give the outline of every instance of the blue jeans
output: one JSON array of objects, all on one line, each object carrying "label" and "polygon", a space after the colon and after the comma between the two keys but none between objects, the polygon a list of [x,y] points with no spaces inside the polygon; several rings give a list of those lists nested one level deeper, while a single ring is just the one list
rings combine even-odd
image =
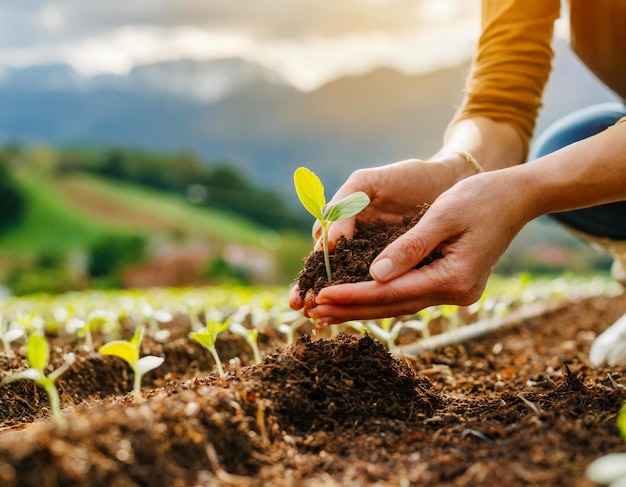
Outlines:
[{"label": "blue jeans", "polygon": [[[547,128],[535,141],[529,156],[530,162],[578,141],[597,134],[615,124],[618,120],[626,115],[626,105],[619,103],[602,103],[572,113],[562,118]],[[593,236],[617,240],[626,240],[626,201],[623,201],[575,210],[551,214],[550,216],[565,225],[579,231]]]}]

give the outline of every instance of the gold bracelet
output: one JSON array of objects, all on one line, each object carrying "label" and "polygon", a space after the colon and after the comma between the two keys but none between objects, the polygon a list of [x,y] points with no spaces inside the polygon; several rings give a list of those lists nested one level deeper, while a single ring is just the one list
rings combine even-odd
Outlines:
[{"label": "gold bracelet", "polygon": [[478,162],[469,152],[463,151],[455,151],[451,153],[460,157],[466,160],[468,164],[472,167],[476,173],[481,173],[485,171]]}]

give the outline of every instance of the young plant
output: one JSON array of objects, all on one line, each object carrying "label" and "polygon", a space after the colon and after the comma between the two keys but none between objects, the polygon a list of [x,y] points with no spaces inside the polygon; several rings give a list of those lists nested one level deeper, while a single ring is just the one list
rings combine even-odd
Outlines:
[{"label": "young plant", "polygon": [[189,333],[189,337],[208,349],[214,359],[219,374],[222,379],[226,375],[222,365],[222,363],[216,348],[216,344],[217,336],[228,329],[230,324],[230,317],[223,322],[209,319],[206,320],[206,328],[198,332],[192,331]]},{"label": "young plant", "polygon": [[377,321],[368,321],[364,323],[367,330],[379,340],[385,343],[389,352],[395,355],[399,355],[399,349],[396,343],[398,337],[404,325],[402,321],[396,318],[384,318]]},{"label": "young plant", "polygon": [[[609,484],[616,487],[626,485],[626,453],[612,453],[603,456],[595,460],[587,467],[586,476],[594,482],[601,484]],[[626,401],[618,414],[617,421],[617,425],[624,440],[626,440]]]},{"label": "young plant", "polygon": [[11,342],[12,342],[22,337],[25,333],[24,327],[20,324],[16,322],[9,323],[9,321],[4,319],[0,318],[0,341],[2,342],[5,354],[9,357],[15,356],[11,347]]},{"label": "young plant", "polygon": [[235,323],[230,324],[230,331],[242,337],[250,347],[252,349],[255,363],[260,363],[261,359],[259,350],[258,345],[258,340],[259,330],[256,328],[247,328],[240,323]]},{"label": "young plant", "polygon": [[164,358],[150,355],[140,358],[140,347],[143,336],[144,326],[138,326],[135,330],[133,337],[129,340],[114,340],[99,347],[98,352],[103,355],[107,355],[116,356],[126,361],[134,373],[134,385],[133,392],[136,398],[141,398],[141,378],[148,372],[163,364]]},{"label": "young plant", "polygon": [[19,372],[3,381],[1,385],[24,379],[32,380],[44,388],[48,396],[50,404],[51,415],[57,421],[60,417],[60,398],[55,385],[56,380],[74,363],[75,357],[73,353],[68,353],[63,364],[51,373],[46,375],[45,370],[48,365],[50,357],[50,351],[47,339],[43,335],[33,334],[28,337],[26,348],[27,348],[26,357],[30,368],[23,371]]},{"label": "young plant", "polygon": [[279,332],[285,335],[287,345],[292,345],[295,341],[295,334],[298,329],[309,321],[308,319],[303,317],[299,312],[290,310],[279,314],[276,327]]},{"label": "young plant", "polygon": [[320,222],[322,229],[322,239],[325,265],[327,274],[328,282],[332,282],[332,275],[328,245],[328,233],[331,223],[352,217],[362,211],[369,204],[370,199],[365,192],[356,192],[335,203],[327,204],[324,193],[324,188],[319,178],[311,171],[304,167],[299,167],[294,174],[294,183],[297,194],[303,206]]}]

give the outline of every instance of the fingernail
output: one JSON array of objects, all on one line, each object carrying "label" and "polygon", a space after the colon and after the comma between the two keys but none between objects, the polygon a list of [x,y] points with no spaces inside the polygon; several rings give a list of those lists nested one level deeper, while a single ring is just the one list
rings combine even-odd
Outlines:
[{"label": "fingernail", "polygon": [[375,262],[370,268],[370,273],[375,280],[379,281],[383,281],[389,278],[393,274],[394,270],[393,262],[388,258],[384,258]]}]

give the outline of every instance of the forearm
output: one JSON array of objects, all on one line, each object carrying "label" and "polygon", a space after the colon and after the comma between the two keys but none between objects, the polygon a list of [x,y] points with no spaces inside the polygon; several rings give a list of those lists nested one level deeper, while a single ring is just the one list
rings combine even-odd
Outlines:
[{"label": "forearm", "polygon": [[458,182],[476,173],[462,156],[455,154],[459,151],[467,152],[473,156],[485,171],[490,171],[512,166],[523,162],[524,144],[521,136],[511,125],[482,117],[460,120],[449,126],[445,134],[442,148],[429,160],[445,162],[453,171]]},{"label": "forearm", "polygon": [[530,219],[545,214],[592,206],[607,203],[626,200],[626,152],[624,148],[626,144],[626,123],[620,123],[595,136],[585,139],[546,156],[536,161],[503,172],[510,183],[515,185],[518,191],[523,192]]}]

